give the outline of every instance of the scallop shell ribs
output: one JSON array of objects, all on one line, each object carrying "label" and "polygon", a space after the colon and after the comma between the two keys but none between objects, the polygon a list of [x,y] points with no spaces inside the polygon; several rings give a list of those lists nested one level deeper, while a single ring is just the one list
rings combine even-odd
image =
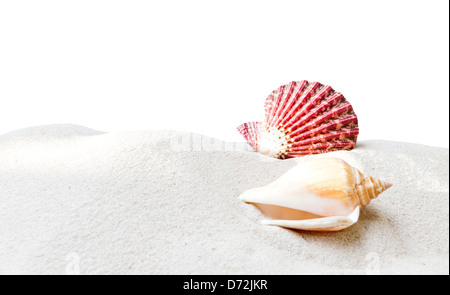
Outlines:
[{"label": "scallop shell ribs", "polygon": [[248,122],[239,126],[238,130],[254,150],[268,156],[284,159],[312,154],[317,154],[340,150],[350,150],[355,146],[359,132],[357,117],[352,106],[341,93],[335,91],[329,86],[316,82],[309,82],[304,80],[298,82],[294,81],[275,90],[267,97],[264,107],[265,111],[265,117],[263,122]]}]

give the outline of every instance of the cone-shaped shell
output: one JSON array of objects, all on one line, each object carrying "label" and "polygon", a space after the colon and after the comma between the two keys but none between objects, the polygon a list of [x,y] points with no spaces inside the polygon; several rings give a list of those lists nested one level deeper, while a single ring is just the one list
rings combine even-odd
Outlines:
[{"label": "cone-shaped shell", "polygon": [[372,177],[365,177],[361,172],[344,161],[336,158],[321,158],[300,163],[269,185],[259,188],[251,189],[241,194],[240,199],[246,202],[255,204],[265,215],[271,218],[263,223],[305,230],[313,230],[334,231],[343,229],[355,223],[359,216],[359,208],[367,205],[382,192],[392,185]]},{"label": "cone-shaped shell", "polygon": [[266,155],[277,158],[289,158],[312,154],[316,154],[339,150],[348,150],[354,147],[359,133],[357,117],[353,110],[352,106],[341,93],[335,91],[329,86],[316,82],[309,82],[305,80],[298,82],[294,81],[275,90],[268,96],[265,102],[265,118],[263,122],[251,122],[240,125],[238,130],[254,150]]}]

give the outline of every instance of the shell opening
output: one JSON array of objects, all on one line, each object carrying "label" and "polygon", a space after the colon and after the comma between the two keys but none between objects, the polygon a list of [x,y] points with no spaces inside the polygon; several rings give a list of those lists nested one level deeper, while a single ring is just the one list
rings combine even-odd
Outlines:
[{"label": "shell opening", "polygon": [[338,231],[347,228],[352,225],[358,221],[360,211],[360,207],[358,205],[349,215],[345,216],[335,216],[315,218],[299,220],[297,219],[293,220],[287,219],[266,219],[262,221],[262,224],[268,225],[272,225],[290,228],[294,229],[316,231]]},{"label": "shell opening", "polygon": [[290,208],[281,206],[265,204],[257,203],[253,203],[263,214],[265,216],[268,218],[278,220],[306,220],[311,219],[322,218],[325,216],[318,215],[305,211]]}]

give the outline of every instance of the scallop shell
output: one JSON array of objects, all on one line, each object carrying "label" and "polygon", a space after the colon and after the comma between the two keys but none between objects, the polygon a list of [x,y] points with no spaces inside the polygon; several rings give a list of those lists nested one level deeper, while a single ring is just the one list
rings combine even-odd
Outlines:
[{"label": "scallop shell", "polygon": [[263,224],[306,230],[321,231],[336,231],[344,229],[352,225],[358,221],[360,208],[366,206],[380,194],[391,186],[391,184],[363,174],[357,169],[340,159],[336,158],[322,158],[301,162],[275,181],[263,187],[248,190],[239,196],[242,201],[254,204],[270,219],[263,220]]},{"label": "scallop shell", "polygon": [[254,150],[269,156],[282,159],[329,152],[339,150],[350,150],[355,146],[359,132],[357,117],[352,106],[341,93],[335,91],[329,86],[316,82],[309,82],[304,80],[298,82],[294,81],[275,90],[268,96],[265,102],[265,118],[263,122],[248,122],[239,126],[238,130]]}]

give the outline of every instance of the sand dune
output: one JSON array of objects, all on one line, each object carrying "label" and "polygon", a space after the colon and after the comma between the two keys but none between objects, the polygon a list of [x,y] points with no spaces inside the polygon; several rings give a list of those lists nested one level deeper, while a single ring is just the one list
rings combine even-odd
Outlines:
[{"label": "sand dune", "polygon": [[339,157],[366,173],[393,183],[392,187],[363,210],[359,222],[346,230],[334,233],[301,232],[277,227],[261,225],[262,215],[255,207],[241,202],[238,197],[244,190],[271,182],[297,163],[306,159],[273,160],[253,152],[243,143],[228,143],[196,134],[167,131],[146,131],[105,133],[74,125],[56,125],[24,129],[0,136],[0,274],[61,274],[70,273],[93,274],[412,274],[449,274],[449,149],[405,143],[373,140],[359,142],[355,150],[330,153],[314,157]]}]

